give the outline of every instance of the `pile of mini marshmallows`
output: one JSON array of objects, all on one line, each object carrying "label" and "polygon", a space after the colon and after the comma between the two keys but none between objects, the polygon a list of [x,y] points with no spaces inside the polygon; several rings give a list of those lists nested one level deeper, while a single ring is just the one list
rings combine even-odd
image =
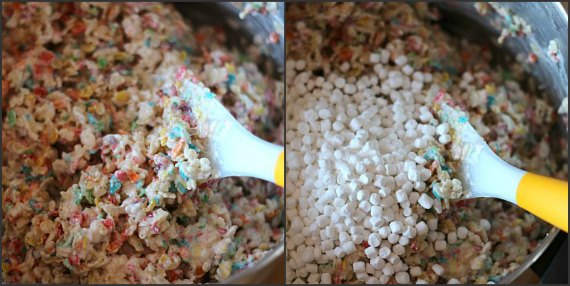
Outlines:
[{"label": "pile of mini marshmallows", "polygon": [[[414,70],[405,55],[390,57],[391,51],[381,50],[370,55],[368,61],[374,73],[359,77],[346,77],[332,73],[326,77],[315,76],[305,69],[308,64],[303,60],[287,62],[287,83],[288,95],[297,108],[288,116],[287,147],[287,184],[289,192],[286,203],[288,220],[287,247],[288,251],[287,278],[294,283],[331,283],[331,273],[319,273],[318,265],[349,256],[357,251],[357,247],[364,245],[367,259],[354,261],[352,267],[358,281],[369,283],[386,283],[393,274],[397,283],[410,283],[410,277],[420,276],[419,267],[411,267],[402,261],[406,245],[417,236],[426,236],[429,230],[437,229],[437,217],[426,221],[418,220],[424,211],[432,208],[439,214],[442,210],[441,200],[430,197],[426,183],[433,173],[424,166],[428,161],[419,153],[427,147],[436,144],[448,144],[451,140],[447,123],[440,124],[430,111],[430,103],[440,90],[438,84],[432,84],[432,74]],[[435,241],[435,250],[446,249],[446,239]],[[436,274],[443,275],[443,267],[435,263],[432,268]],[[350,69],[350,63],[344,62],[340,71]],[[463,229],[461,235],[467,235],[467,229]]]}]

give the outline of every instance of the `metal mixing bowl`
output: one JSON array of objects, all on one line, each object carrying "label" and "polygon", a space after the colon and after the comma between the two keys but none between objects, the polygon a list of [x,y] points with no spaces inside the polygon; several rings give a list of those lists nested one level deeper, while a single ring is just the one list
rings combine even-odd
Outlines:
[{"label": "metal mixing bowl", "polygon": [[[568,95],[568,64],[567,60],[568,44],[568,14],[558,2],[530,3],[509,2],[501,4],[505,7],[510,8],[532,26],[534,33],[524,38],[509,38],[502,47],[497,47],[497,51],[511,54],[528,53],[533,45],[540,47],[539,60],[535,65],[534,75],[543,85],[549,95],[553,106],[558,106],[563,98]],[[253,41],[254,35],[259,34],[266,38],[273,29],[273,21],[283,24],[284,8],[281,2],[279,14],[270,17],[250,16],[243,21],[239,19],[239,9],[228,3],[177,3],[176,8],[195,25],[206,24],[222,25],[227,32],[232,42],[242,46]],[[439,8],[443,15],[442,27],[452,33],[476,41],[494,42],[501,32],[491,25],[488,17],[480,15],[474,8],[473,3],[444,2],[446,3],[432,3]],[[225,283],[255,283],[263,280],[274,273],[267,271],[276,261],[284,259],[284,243],[282,242],[253,267],[231,276]],[[519,267],[501,280],[501,284],[511,283],[532,265],[544,252],[552,242],[559,230],[552,228],[538,246]],[[279,44],[268,46],[268,56],[277,67],[264,71],[280,77],[284,66],[284,51],[283,38]],[[561,60],[559,64],[554,64],[548,57],[546,50],[548,43],[551,39],[556,39],[561,55]],[[562,132],[567,136],[567,128],[561,128]]]},{"label": "metal mixing bowl", "polygon": [[[529,24],[532,28],[532,33],[524,37],[510,38],[506,40],[501,47],[496,46],[495,53],[507,53],[513,55],[521,53],[525,55],[534,50],[539,59],[533,66],[533,75],[542,85],[549,97],[551,104],[557,109],[563,98],[568,96],[568,13],[559,2],[500,2],[503,7],[510,9]],[[489,18],[478,13],[474,7],[474,3],[464,2],[443,2],[432,4],[438,7],[442,15],[441,27],[450,33],[477,42],[495,43],[500,34],[499,30],[492,25]],[[511,283],[530,267],[545,251],[560,231],[553,227],[546,235],[539,245],[525,260],[520,266],[502,279],[499,284]],[[551,60],[546,52],[550,40],[556,40],[561,56],[558,65]],[[567,128],[561,123],[561,133],[567,138]]]},{"label": "metal mixing bowl", "polygon": [[[239,18],[240,9],[233,4],[229,3],[181,3],[179,2],[174,5],[182,15],[190,22],[193,27],[197,27],[203,25],[210,25],[221,27],[225,30],[230,48],[239,48],[244,49],[250,44],[255,43],[255,37],[259,37],[259,39],[268,39],[271,32],[275,31],[275,26],[283,27],[284,11],[284,3],[278,3],[278,12],[267,15],[269,16],[255,15],[249,15],[243,20]],[[271,276],[275,274],[268,270],[280,260],[284,260],[284,242],[282,241],[252,267],[239,272],[231,276],[222,283],[237,284],[248,284],[259,283],[266,280]],[[275,44],[265,44],[261,46],[264,54],[258,64],[264,73],[282,79],[285,62],[284,57],[284,42],[282,37],[279,42]],[[282,276],[284,280],[284,274]]]}]

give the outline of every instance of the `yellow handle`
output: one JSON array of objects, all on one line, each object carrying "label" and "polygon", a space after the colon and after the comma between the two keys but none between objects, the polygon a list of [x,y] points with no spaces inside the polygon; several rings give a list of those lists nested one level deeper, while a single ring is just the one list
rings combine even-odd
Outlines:
[{"label": "yellow handle", "polygon": [[568,182],[530,173],[526,173],[522,178],[517,188],[516,199],[518,205],[537,216],[568,233]]},{"label": "yellow handle", "polygon": [[279,156],[274,169],[274,176],[275,182],[278,186],[283,187],[284,187],[285,168],[284,159],[284,151],[282,151]]}]

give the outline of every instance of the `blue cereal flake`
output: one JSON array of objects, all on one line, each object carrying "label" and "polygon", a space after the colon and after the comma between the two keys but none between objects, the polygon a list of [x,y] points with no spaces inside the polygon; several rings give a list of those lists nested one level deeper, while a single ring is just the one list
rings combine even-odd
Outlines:
[{"label": "blue cereal flake", "polygon": [[201,151],[198,147],[191,143],[188,143],[189,148],[196,151],[198,153],[202,152]]},{"label": "blue cereal flake", "polygon": [[464,124],[468,122],[468,118],[465,116],[461,116],[458,118],[458,122]]},{"label": "blue cereal flake", "polygon": [[234,262],[232,265],[232,272],[234,272],[242,269],[245,268],[246,262]]},{"label": "blue cereal flake", "polygon": [[444,164],[445,165],[441,165],[442,172],[443,171],[444,171],[451,174],[452,172],[451,168],[448,166]]},{"label": "blue cereal flake", "polygon": [[189,178],[188,177],[185,173],[182,167],[182,165],[179,169],[179,173],[183,180],[184,179],[186,181],[188,181]]},{"label": "blue cereal flake", "polygon": [[487,106],[488,108],[495,104],[496,99],[495,98],[494,96],[488,96],[487,99]]},{"label": "blue cereal flake", "polygon": [[90,124],[94,125],[98,123],[98,121],[91,113],[87,113],[87,116],[89,124]]},{"label": "blue cereal flake", "polygon": [[32,198],[32,199],[29,200],[29,206],[36,212],[41,212],[43,210],[43,206],[42,203]]},{"label": "blue cereal flake", "polygon": [[186,186],[185,188],[180,182],[176,182],[176,187],[179,193],[184,194],[188,193],[187,192]]},{"label": "blue cereal flake", "polygon": [[207,92],[206,94],[206,98],[212,99],[215,98],[216,95],[215,94],[211,92]]},{"label": "blue cereal flake", "polygon": [[177,193],[177,190],[174,182],[170,182],[169,188],[169,192],[175,193],[176,191]]},{"label": "blue cereal flake", "polygon": [[122,186],[122,185],[119,179],[114,175],[113,174],[110,180],[110,186],[109,193],[112,195],[114,195],[118,189],[119,190]]},{"label": "blue cereal flake", "polygon": [[170,138],[181,138],[186,137],[186,131],[182,130],[184,129],[178,125],[177,125],[171,129],[169,135]]},{"label": "blue cereal flake", "polygon": [[441,164],[439,165],[444,165],[445,162],[443,157],[439,152],[437,148],[432,146],[433,147],[430,147],[424,155],[423,157],[428,160],[436,160]]},{"label": "blue cereal flake", "polygon": [[228,86],[229,86],[233,85],[236,81],[236,76],[233,74],[229,74],[228,76],[228,80],[227,82]]},{"label": "blue cereal flake", "polygon": [[94,127],[96,131],[100,131],[104,130],[104,123],[98,120],[97,119],[97,118],[90,113],[87,113],[88,120],[89,124],[90,124]]},{"label": "blue cereal flake", "polygon": [[432,189],[432,192],[437,199],[441,200],[442,198],[439,194],[435,189],[436,188]]}]

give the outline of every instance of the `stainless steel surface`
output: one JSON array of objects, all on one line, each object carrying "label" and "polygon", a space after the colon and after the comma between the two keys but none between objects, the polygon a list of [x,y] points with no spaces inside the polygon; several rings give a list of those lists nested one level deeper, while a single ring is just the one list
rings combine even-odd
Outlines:
[{"label": "stainless steel surface", "polygon": [[[238,48],[244,48],[249,44],[254,43],[254,37],[260,37],[260,39],[268,39],[271,32],[275,31],[275,26],[283,26],[284,12],[284,6],[282,2],[278,4],[279,12],[268,16],[255,15],[251,15],[242,20],[239,17],[240,10],[232,4],[228,3],[176,3],[175,6],[182,14],[193,26],[206,25],[213,25],[222,26],[226,32],[228,42]],[[280,260],[284,261],[284,243],[282,240],[280,243],[252,267],[244,270],[231,276],[221,283],[238,284],[245,284],[266,283],[281,284],[285,282],[284,274],[285,270],[283,266],[280,274],[274,273],[276,266],[283,265]],[[267,56],[263,59],[264,63],[259,64],[266,74],[270,74],[277,78],[281,78],[285,63],[284,56],[284,42],[282,37],[277,44],[269,44],[261,46],[263,51]],[[280,275],[283,281],[275,281],[275,277]],[[268,66],[265,63],[273,63]]]},{"label": "stainless steel surface", "polygon": [[[559,2],[501,2],[502,6],[510,9],[527,22],[532,28],[532,33],[526,37],[508,38],[501,47],[496,47],[498,52],[504,52],[514,55],[521,53],[525,55],[532,51],[538,54],[539,60],[533,66],[533,74],[543,86],[550,98],[550,102],[556,107],[560,105],[562,99],[568,95],[568,13]],[[443,18],[442,27],[450,32],[474,41],[479,41],[495,43],[500,34],[499,30],[492,25],[489,17],[480,15],[475,9],[473,3],[463,2],[446,2],[444,3],[433,3],[441,10]],[[544,252],[552,242],[559,230],[553,227],[538,246],[519,267],[501,280],[500,284],[512,283],[526,271]],[[547,53],[547,48],[550,40],[556,40],[561,54],[560,61],[557,65],[550,59]],[[567,137],[567,131],[564,127],[562,131]]]}]

